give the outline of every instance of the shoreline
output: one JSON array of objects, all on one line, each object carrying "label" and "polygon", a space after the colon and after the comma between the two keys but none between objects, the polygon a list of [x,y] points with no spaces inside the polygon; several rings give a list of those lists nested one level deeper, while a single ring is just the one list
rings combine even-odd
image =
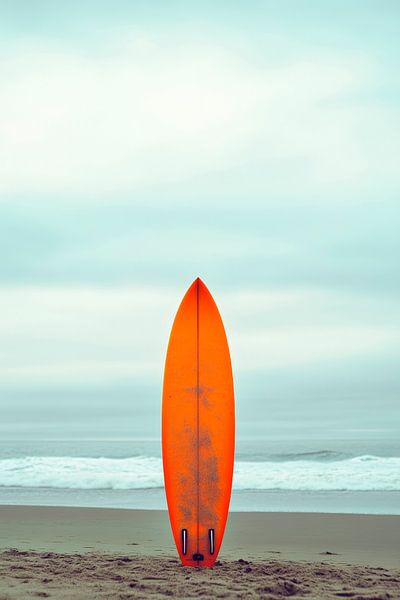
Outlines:
[{"label": "shoreline", "polygon": [[[329,491],[233,490],[230,505],[231,512],[270,512],[340,514],[389,515],[400,515],[400,491],[395,490],[385,491]],[[0,489],[0,506],[5,505],[22,506],[85,507],[101,508],[166,510],[166,501],[164,488],[132,489],[134,490],[53,488],[5,487]]]}]

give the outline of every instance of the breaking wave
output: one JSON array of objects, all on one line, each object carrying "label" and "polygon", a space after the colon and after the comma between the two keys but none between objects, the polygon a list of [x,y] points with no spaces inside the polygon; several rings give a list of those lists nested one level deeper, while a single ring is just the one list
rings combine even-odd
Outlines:
[{"label": "breaking wave", "polygon": [[[259,462],[239,461],[235,463],[234,489],[241,490],[356,491],[400,491],[400,457],[382,457],[366,455],[338,460],[316,460],[304,459]],[[21,487],[75,489],[142,489],[163,487],[162,462],[160,458],[145,456],[125,458],[42,457],[38,456],[0,460],[0,487]]]}]

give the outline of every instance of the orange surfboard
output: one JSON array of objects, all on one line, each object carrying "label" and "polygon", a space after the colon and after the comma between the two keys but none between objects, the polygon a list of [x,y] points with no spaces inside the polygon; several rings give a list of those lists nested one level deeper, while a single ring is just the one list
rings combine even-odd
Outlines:
[{"label": "orange surfboard", "polygon": [[217,307],[209,291],[198,277],[185,294],[174,320],[167,352],[164,377],[162,411],[162,444],[164,476],[169,515],[175,543],[183,565],[212,567],[217,558],[224,532],[228,513],[233,476],[235,426],[233,381],[230,355],[224,327]]}]

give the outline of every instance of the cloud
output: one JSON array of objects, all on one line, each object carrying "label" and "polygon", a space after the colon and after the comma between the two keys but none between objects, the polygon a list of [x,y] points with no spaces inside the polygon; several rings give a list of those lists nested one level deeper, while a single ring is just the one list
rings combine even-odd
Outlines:
[{"label": "cloud", "polygon": [[[0,298],[1,325],[0,330],[3,352],[0,370],[0,379],[4,385],[21,387],[34,385],[53,386],[89,385],[133,381],[161,381],[166,347],[172,321],[184,291],[176,288],[126,287],[108,289],[94,288],[27,288],[3,288]],[[357,297],[292,288],[287,290],[224,292],[215,295],[226,324],[236,374],[303,365],[316,365],[323,362],[378,355],[383,351],[395,352],[400,332],[392,326],[392,317],[396,311],[395,303],[387,303],[385,318],[371,324],[371,315],[376,314],[377,304],[371,299],[362,303]]]},{"label": "cloud", "polygon": [[360,129],[369,121],[368,110],[360,122],[357,107],[334,103],[368,83],[370,75],[367,63],[349,56],[346,60],[324,56],[273,65],[269,60],[251,65],[238,51],[229,53],[212,41],[202,45],[136,33],[126,34],[126,40],[97,53],[29,40],[3,56],[0,74],[0,175],[2,196],[17,194],[37,195],[56,194],[71,198],[80,193],[79,200],[101,194],[129,193],[224,172],[229,173],[232,190],[244,180],[252,188],[272,189],[277,185],[276,174],[280,172],[278,184],[292,190],[295,182],[283,174],[286,170],[310,185],[317,186],[356,180],[371,169],[369,150],[372,141],[359,140]]},{"label": "cloud", "polygon": [[243,370],[265,370],[296,365],[302,365],[316,364],[333,360],[342,360],[356,356],[361,359],[363,355],[374,353],[378,354],[391,345],[393,349],[399,340],[399,331],[395,332],[388,327],[381,327],[355,326],[349,325],[345,327],[332,326],[328,327],[297,326],[293,327],[271,327],[270,329],[236,335],[233,340],[238,349],[237,362]]},{"label": "cloud", "polygon": [[30,385],[38,382],[47,385],[81,383],[99,381],[113,381],[133,377],[156,376],[168,337],[168,330],[173,314],[169,312],[171,295],[167,291],[135,289],[107,290],[86,288],[62,289],[48,288],[3,289],[0,300],[3,318],[0,328],[0,336],[5,350],[2,362],[1,377],[3,383]]},{"label": "cloud", "polygon": [[398,406],[398,198],[399,114],[395,19],[372,6],[364,10],[300,8],[298,14],[265,4],[228,8],[212,3],[191,8],[161,4],[157,10],[123,2],[110,12],[109,3],[74,3],[54,8],[51,2],[27,11],[10,6],[0,24],[2,35],[0,72],[0,286],[1,392],[17,424],[24,409],[27,421],[40,418],[49,407],[71,417],[71,404],[85,405],[90,423],[100,397],[112,417],[115,401],[137,414],[139,406],[156,416],[166,344],[172,319],[187,283],[199,274],[210,286],[222,311],[232,350],[238,394],[238,409],[246,420],[256,413],[263,429],[275,409],[286,423],[307,410],[310,418],[320,410],[336,412],[340,426],[351,408],[356,425],[367,403],[371,420],[391,419]]}]

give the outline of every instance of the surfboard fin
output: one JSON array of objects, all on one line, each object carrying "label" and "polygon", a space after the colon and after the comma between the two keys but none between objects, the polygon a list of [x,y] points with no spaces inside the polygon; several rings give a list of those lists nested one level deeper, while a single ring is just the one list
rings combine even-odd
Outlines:
[{"label": "surfboard fin", "polygon": [[209,551],[211,555],[214,554],[215,544],[215,530],[213,529],[209,529],[208,533],[209,541]]},{"label": "surfboard fin", "polygon": [[182,551],[182,554],[185,555],[187,554],[187,540],[188,534],[187,529],[182,529],[181,532]]}]

